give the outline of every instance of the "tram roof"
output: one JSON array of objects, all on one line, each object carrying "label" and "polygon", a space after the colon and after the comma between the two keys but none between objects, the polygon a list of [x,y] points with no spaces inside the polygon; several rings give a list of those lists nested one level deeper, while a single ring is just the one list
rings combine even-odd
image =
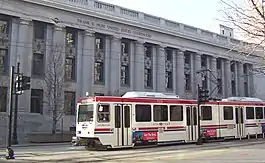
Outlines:
[{"label": "tram roof", "polygon": [[[180,99],[176,99],[156,98],[129,98],[110,96],[93,96],[95,97],[91,97],[79,98],[78,101],[80,103],[85,100],[87,102],[102,102],[119,103],[119,102],[127,103],[152,104],[156,104],[154,103],[160,104],[164,103],[165,104],[186,104],[190,105],[190,104],[194,105],[197,104],[197,100]],[[240,106],[245,105],[252,106],[250,105],[261,106],[265,106],[265,102],[257,101],[233,101],[224,100],[220,101],[210,101],[205,103],[206,105],[209,104],[231,105],[238,105]]]}]

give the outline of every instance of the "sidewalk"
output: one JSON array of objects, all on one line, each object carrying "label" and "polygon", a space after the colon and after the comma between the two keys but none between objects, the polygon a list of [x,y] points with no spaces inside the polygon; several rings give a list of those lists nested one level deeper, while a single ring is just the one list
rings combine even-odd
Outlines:
[{"label": "sidewalk", "polygon": [[[33,143],[21,144],[13,145],[11,146],[16,148],[17,146],[18,148],[21,147],[25,147],[40,146],[54,146],[63,145],[67,145],[71,146],[71,142],[65,142],[61,143]],[[0,145],[0,148],[5,148],[6,147],[5,143],[4,145]]]}]

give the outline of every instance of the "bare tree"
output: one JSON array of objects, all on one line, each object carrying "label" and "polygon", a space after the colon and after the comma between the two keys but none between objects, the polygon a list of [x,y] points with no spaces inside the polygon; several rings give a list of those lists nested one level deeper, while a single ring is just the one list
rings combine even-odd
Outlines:
[{"label": "bare tree", "polygon": [[[265,12],[264,8],[265,2],[264,0],[252,0],[238,1],[238,3],[232,2],[234,1],[224,0],[220,0],[223,5],[224,5],[224,9],[222,11],[224,14],[224,20],[221,20],[232,26],[239,35],[246,42],[240,42],[240,43],[236,45],[234,43],[234,47],[232,50],[236,50],[240,52],[246,54],[247,52],[247,56],[253,53],[253,52],[261,54],[262,53],[264,59],[265,57],[264,52],[264,48],[262,48],[265,44]],[[245,43],[248,42],[250,43]]]},{"label": "bare tree", "polygon": [[45,101],[47,108],[49,112],[52,116],[52,133],[55,134],[57,129],[56,127],[58,122],[62,117],[64,114],[64,100],[63,96],[64,80],[64,62],[63,47],[59,45],[55,45],[52,49],[51,52],[47,58],[46,70],[45,75],[45,85],[46,89],[45,94],[46,99]]},{"label": "bare tree", "polygon": [[224,22],[233,27],[238,34],[245,42],[235,43],[231,43],[233,48],[229,51],[235,50],[240,54],[245,56],[245,60],[250,55],[254,54],[260,56],[259,60],[263,59],[260,65],[257,65],[251,70],[252,74],[265,74],[265,52],[264,54],[265,40],[265,1],[263,0],[252,0],[236,1],[238,2],[227,0],[220,0],[224,7],[222,11],[224,14]]}]

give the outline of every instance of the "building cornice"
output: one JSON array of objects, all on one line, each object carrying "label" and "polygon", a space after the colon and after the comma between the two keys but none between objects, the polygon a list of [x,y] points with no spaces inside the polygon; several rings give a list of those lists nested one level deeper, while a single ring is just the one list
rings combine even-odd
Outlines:
[{"label": "building cornice", "polygon": [[[37,4],[59,9],[66,10],[77,13],[92,16],[103,19],[106,19],[111,21],[125,24],[161,33],[175,36],[195,41],[210,45],[227,49],[231,49],[234,47],[230,44],[240,44],[242,41],[236,39],[230,38],[202,29],[176,22],[172,21],[162,18],[146,14],[141,12],[135,11],[122,7],[107,3],[94,0],[80,0],[76,1],[62,0],[23,0],[23,1]],[[133,18],[121,13],[127,11],[136,14]],[[152,22],[145,17],[149,17],[149,19],[160,20],[158,21]],[[175,28],[171,27],[175,24]],[[105,7],[98,7],[101,5]]]}]

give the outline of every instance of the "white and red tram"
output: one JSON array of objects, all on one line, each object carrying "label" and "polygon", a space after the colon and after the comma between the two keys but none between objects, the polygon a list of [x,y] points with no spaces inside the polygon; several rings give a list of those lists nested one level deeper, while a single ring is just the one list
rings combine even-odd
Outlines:
[{"label": "white and red tram", "polygon": [[[198,129],[197,100],[190,100],[180,99],[176,96],[159,93],[147,92],[128,92],[122,97],[104,96],[100,96],[80,98],[77,105],[76,132],[76,137],[86,144],[86,146],[97,147],[119,148],[126,147],[133,147],[137,145],[143,145],[178,142],[195,142],[198,137]],[[238,97],[225,99],[220,101],[211,101],[201,105],[201,130],[207,138],[244,138],[248,135],[262,134],[264,130],[263,124],[265,124],[265,102],[255,98],[239,98]]]}]

